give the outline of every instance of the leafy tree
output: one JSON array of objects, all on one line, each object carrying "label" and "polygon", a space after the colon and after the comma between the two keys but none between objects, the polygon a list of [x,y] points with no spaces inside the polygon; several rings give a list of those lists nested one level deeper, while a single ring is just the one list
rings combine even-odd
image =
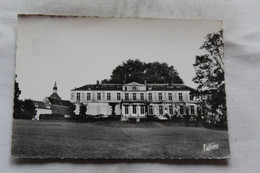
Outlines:
[{"label": "leafy tree", "polygon": [[200,105],[201,113],[206,119],[206,121],[210,122],[226,124],[227,119],[226,110],[226,98],[225,89],[224,72],[223,49],[223,31],[221,30],[220,32],[208,34],[205,41],[200,49],[204,49],[207,53],[203,55],[196,56],[195,61],[194,68],[195,66],[196,76],[192,79],[198,85],[197,89],[198,93],[197,102]]},{"label": "leafy tree", "polygon": [[145,65],[146,67],[145,81],[146,79],[148,83],[177,83],[182,84],[183,82],[183,81],[180,77],[178,73],[174,68],[173,66],[168,66],[168,64],[166,63],[152,62],[154,63],[149,63]]},{"label": "leafy tree", "polygon": [[116,67],[113,71],[111,76],[109,80],[105,79],[101,82],[104,83],[119,83],[126,82],[124,83],[135,82],[142,83],[146,80],[149,83],[183,83],[183,81],[179,76],[178,72],[175,70],[173,66],[168,66],[168,64],[166,63],[161,63],[157,62],[149,63],[141,62],[141,61],[137,59],[135,60],[129,59]]}]

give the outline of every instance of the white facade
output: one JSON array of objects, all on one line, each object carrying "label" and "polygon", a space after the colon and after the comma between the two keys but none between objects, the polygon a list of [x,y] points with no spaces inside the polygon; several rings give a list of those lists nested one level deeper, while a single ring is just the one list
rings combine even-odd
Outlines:
[{"label": "white facade", "polygon": [[[126,120],[130,118],[135,118],[137,119],[144,118],[148,115],[154,115],[161,119],[166,119],[165,115],[171,116],[197,115],[196,103],[195,105],[191,92],[192,89],[184,85],[180,84],[141,84],[134,82],[127,84],[123,85],[117,84],[106,84],[86,85],[82,87],[78,88],[71,91],[71,102],[77,105],[81,104],[85,105],[87,109],[86,114],[91,115],[121,115],[122,120]],[[79,109],[76,109],[76,112],[79,113]]]},{"label": "white facade", "polygon": [[39,120],[41,114],[52,114],[52,110],[50,109],[41,108],[37,108],[35,109],[37,113],[36,114],[34,118],[35,120]]}]

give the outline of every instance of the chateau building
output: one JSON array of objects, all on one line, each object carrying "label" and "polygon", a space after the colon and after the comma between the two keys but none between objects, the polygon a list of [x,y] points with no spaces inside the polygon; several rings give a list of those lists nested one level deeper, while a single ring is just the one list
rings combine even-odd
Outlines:
[{"label": "chateau building", "polygon": [[184,117],[186,115],[197,115],[197,109],[191,92],[195,90],[183,84],[146,84],[142,84],[134,82],[126,84],[101,84],[100,85],[98,81],[97,84],[91,84],[87,85],[71,90],[71,99],[70,101],[76,105],[76,114],[79,114],[79,109],[81,105],[86,106],[86,115],[98,115],[107,116],[112,115],[121,116],[121,120],[124,121],[128,120],[130,118],[134,118],[138,121],[143,118],[145,118],[150,115],[152,116],[156,116],[161,120],[176,116]]}]

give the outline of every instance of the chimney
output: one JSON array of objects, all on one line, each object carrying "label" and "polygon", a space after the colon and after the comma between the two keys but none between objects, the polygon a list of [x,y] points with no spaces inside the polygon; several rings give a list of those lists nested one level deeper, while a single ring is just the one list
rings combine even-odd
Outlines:
[{"label": "chimney", "polygon": [[99,80],[98,81],[97,79],[96,84],[99,85]]}]

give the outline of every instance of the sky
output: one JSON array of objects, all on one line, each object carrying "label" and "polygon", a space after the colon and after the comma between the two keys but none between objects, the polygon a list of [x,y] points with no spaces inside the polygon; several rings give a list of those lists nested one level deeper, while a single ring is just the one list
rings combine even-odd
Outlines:
[{"label": "sky", "polygon": [[58,88],[58,93],[62,99],[70,100],[70,90],[88,84],[94,84],[98,80],[109,79],[113,69],[128,59],[138,59],[144,62],[165,62],[169,65],[173,65],[183,80],[185,85],[196,88],[196,84],[191,80],[195,75],[194,65],[196,55],[200,55],[206,53],[200,49],[208,33],[216,32],[222,29],[222,21],[206,20],[184,20],[162,19],[136,19],[124,18],[68,17],[32,16],[22,17],[20,16],[18,20],[17,35],[16,68],[17,81],[22,92],[19,98],[24,99],[42,100],[47,96],[51,95],[53,86],[56,80]]}]

